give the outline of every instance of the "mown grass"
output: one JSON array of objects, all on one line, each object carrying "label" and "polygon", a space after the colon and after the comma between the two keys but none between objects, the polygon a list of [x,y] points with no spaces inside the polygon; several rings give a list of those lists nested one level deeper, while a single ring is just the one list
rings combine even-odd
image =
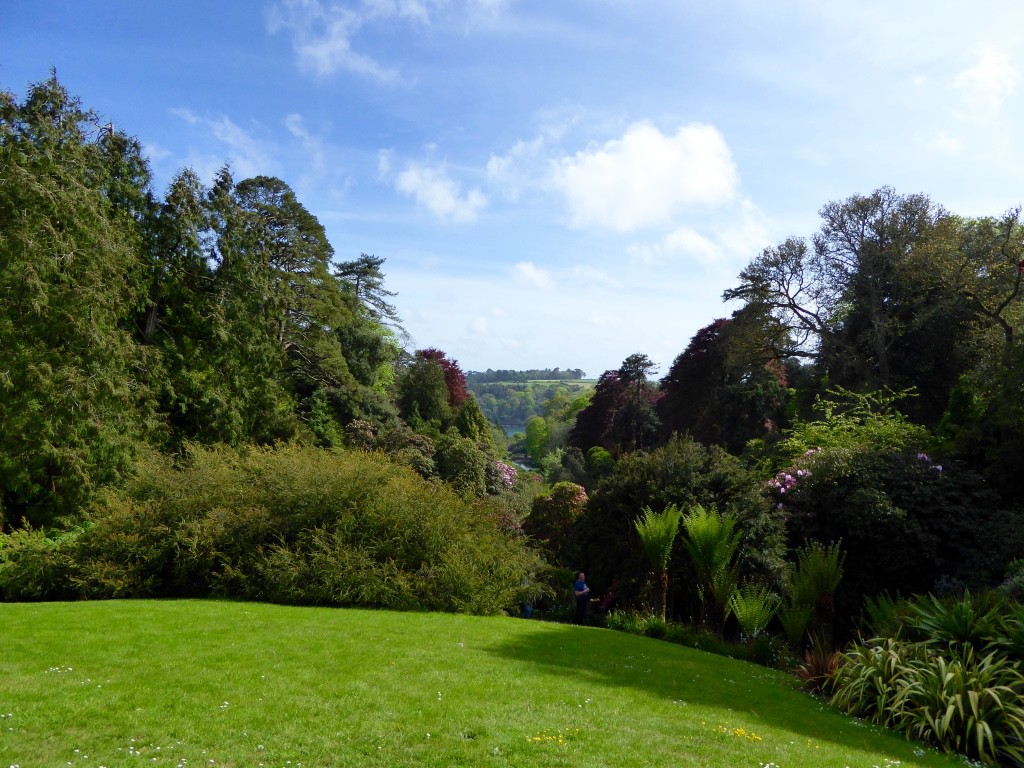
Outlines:
[{"label": "mown grass", "polygon": [[794,681],[781,673],[667,643],[605,630],[500,618],[289,607],[212,601],[112,601],[98,602],[0,605],[0,766],[292,766],[533,766],[556,767],[643,766],[798,767],[949,766],[961,763],[837,714],[796,690]]}]

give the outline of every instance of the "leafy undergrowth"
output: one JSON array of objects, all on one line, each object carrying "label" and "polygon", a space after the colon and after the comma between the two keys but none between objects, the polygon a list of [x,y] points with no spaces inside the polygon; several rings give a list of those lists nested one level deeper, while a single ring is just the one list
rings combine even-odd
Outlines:
[{"label": "leafy undergrowth", "polygon": [[174,766],[324,767],[329,766],[716,766],[734,768],[953,766],[962,763],[836,713],[796,690],[796,682],[781,673],[682,647],[605,630],[500,618],[308,608],[210,601],[111,601],[99,602],[0,605],[4,650],[0,657],[0,766]]}]

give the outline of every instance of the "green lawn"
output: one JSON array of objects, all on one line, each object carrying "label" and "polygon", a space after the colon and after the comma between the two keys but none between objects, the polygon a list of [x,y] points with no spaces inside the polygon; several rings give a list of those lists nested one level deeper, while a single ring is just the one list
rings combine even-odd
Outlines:
[{"label": "green lawn", "polygon": [[115,601],[62,604],[0,604],[0,768],[49,766],[253,766],[535,766],[539,767],[718,766],[725,768],[782,768],[951,766],[963,764],[842,716],[799,692],[787,675],[666,643],[603,630],[512,619],[306,608],[208,601]]}]

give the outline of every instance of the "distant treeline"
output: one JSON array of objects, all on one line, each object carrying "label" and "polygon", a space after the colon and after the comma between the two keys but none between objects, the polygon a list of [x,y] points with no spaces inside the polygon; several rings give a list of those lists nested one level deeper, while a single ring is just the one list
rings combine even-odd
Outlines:
[{"label": "distant treeline", "polygon": [[468,385],[502,382],[517,382],[522,383],[539,380],[580,380],[585,378],[585,372],[579,368],[563,370],[557,367],[552,369],[533,369],[520,371],[510,370],[495,370],[489,369],[484,372],[477,372],[471,371],[466,373]]}]

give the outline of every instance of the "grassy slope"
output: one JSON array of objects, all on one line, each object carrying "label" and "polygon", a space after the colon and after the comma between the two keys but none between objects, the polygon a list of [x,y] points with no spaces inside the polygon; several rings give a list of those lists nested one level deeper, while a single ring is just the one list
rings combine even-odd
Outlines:
[{"label": "grassy slope", "polygon": [[288,766],[553,766],[709,766],[758,768],[768,762],[783,768],[838,766],[949,766],[962,764],[838,715],[795,690],[790,678],[772,671],[669,644],[607,631],[510,619],[304,608],[206,601],[0,604],[0,766]]}]

